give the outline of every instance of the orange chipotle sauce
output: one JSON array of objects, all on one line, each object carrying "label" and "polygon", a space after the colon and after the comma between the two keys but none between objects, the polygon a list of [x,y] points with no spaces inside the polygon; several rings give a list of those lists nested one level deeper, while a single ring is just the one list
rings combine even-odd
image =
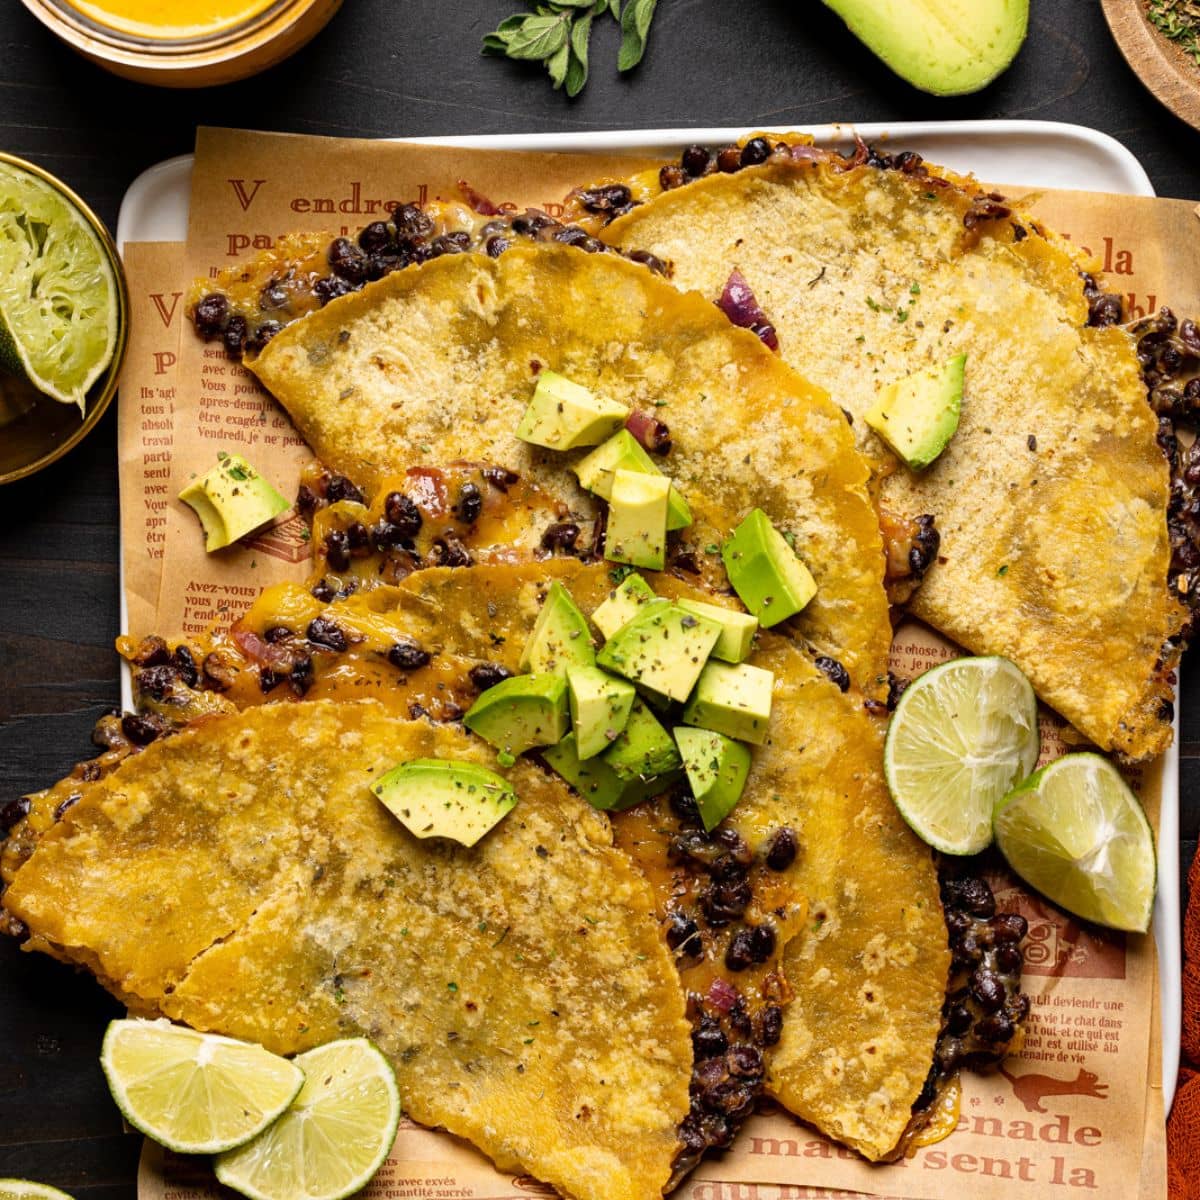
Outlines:
[{"label": "orange chipotle sauce", "polygon": [[189,38],[220,33],[236,28],[272,7],[276,0],[69,0],[70,5],[96,23],[118,32],[146,38],[167,40]]}]

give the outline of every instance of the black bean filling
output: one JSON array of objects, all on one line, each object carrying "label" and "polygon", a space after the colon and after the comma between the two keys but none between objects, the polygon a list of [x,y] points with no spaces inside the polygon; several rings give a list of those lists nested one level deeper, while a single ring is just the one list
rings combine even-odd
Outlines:
[{"label": "black bean filling", "polygon": [[474,560],[465,546],[457,537],[447,533],[440,538],[436,539],[429,556],[429,562],[431,566],[443,566],[453,568],[471,566]]},{"label": "black bean filling", "polygon": [[940,534],[935,525],[935,516],[931,514],[921,514],[916,517],[917,532],[914,534],[908,554],[908,562],[912,576],[919,580],[923,577],[931,565],[936,561],[940,545]]},{"label": "black bean filling", "polygon": [[[1151,406],[1158,417],[1158,441],[1171,469],[1171,489],[1167,518],[1171,557],[1168,581],[1171,592],[1189,609],[1189,619],[1180,637],[1186,641],[1193,635],[1200,620],[1200,442],[1185,447],[1175,433],[1180,424],[1194,431],[1200,418],[1200,328],[1191,320],[1178,321],[1171,309],[1163,307],[1158,313],[1135,322],[1130,331],[1137,339],[1137,353]],[[1121,297],[1099,292],[1092,277],[1085,275],[1085,293],[1089,300],[1092,325],[1114,324],[1121,316]],[[1162,661],[1170,660],[1177,646],[1175,642],[1163,648]],[[1169,721],[1173,715],[1165,702],[1160,716]]]},{"label": "black bean filling", "polygon": [[306,632],[306,639],[315,646],[328,650],[339,652],[346,650],[348,645],[346,634],[335,622],[323,616],[318,616],[309,623]]},{"label": "black bean filling", "polygon": [[1020,945],[1028,930],[1026,919],[1017,913],[998,913],[991,888],[981,877],[953,876],[943,870],[941,892],[952,957],[950,976],[942,1013],[942,1027],[930,1072],[913,1109],[915,1116],[928,1115],[943,1088],[960,1068],[985,1069],[997,1066],[1010,1051],[1018,1030],[1029,1015],[1030,999],[1020,991],[1023,957]]},{"label": "black bean filling", "polygon": [[29,814],[31,803],[29,797],[20,797],[9,801],[0,808],[0,830],[7,834],[10,829]]},{"label": "black bean filling", "polygon": [[[727,1147],[763,1092],[765,1074],[763,1051],[780,1040],[783,1023],[782,1003],[759,1004],[754,1012],[733,982],[719,977],[704,995],[693,992],[688,995],[688,1014],[693,1030],[694,1063],[690,1087],[690,1111],[678,1130],[681,1146],[674,1163],[671,1187],[686,1175],[708,1150]],[[679,824],[668,845],[669,858],[702,880],[694,908],[676,907],[668,915],[666,941],[682,964],[702,957],[706,944],[743,916],[752,899],[751,872],[756,860],[749,846],[736,831],[722,824],[710,834],[703,830],[693,797],[679,790],[671,798],[671,809]],[[769,921],[737,927],[727,944],[723,964],[735,976],[770,959],[776,950],[776,933]],[[782,828],[774,833],[765,846],[764,861],[770,870],[783,871],[796,857],[798,841],[794,830]]]},{"label": "black bean filling", "polygon": [[456,515],[463,524],[472,525],[478,520],[482,512],[483,501],[481,492],[477,484],[467,482],[462,487],[456,509]]},{"label": "black bean filling", "polygon": [[[476,233],[458,231],[432,236],[433,220],[418,207],[410,204],[396,209],[388,221],[375,221],[363,228],[355,240],[341,236],[330,243],[326,256],[330,272],[313,284],[314,295],[322,306],[398,270],[445,255],[479,251],[496,258],[521,240],[556,242],[577,247],[588,253],[606,252],[625,256],[623,252],[600,241],[578,225],[565,224],[536,209],[491,219]],[[232,359],[260,352],[285,324],[270,313],[278,313],[288,299],[278,280],[270,281],[259,296],[259,318],[249,323],[244,315],[234,312],[227,296],[220,292],[207,293],[195,306],[194,321],[196,332],[205,340],[221,340]],[[621,183],[588,190],[580,196],[584,207],[611,219],[632,207],[629,188]],[[626,256],[660,274],[667,274],[666,266],[651,253],[630,254]]]},{"label": "black bean filling", "polygon": [[576,552],[576,544],[581,531],[577,523],[568,521],[551,523],[543,533],[541,539],[541,546],[552,553],[571,555]]},{"label": "black bean filling", "polygon": [[139,746],[148,745],[168,730],[168,726],[166,722],[152,714],[128,713],[122,717],[121,727],[125,737],[132,743]]},{"label": "black bean filling", "polygon": [[473,687],[481,693],[511,677],[513,672],[501,664],[486,662],[472,667],[469,672],[469,678]]},{"label": "black bean filling", "polygon": [[431,660],[432,655],[412,639],[406,639],[393,645],[388,652],[387,657],[389,663],[402,671],[411,671],[425,667]]},{"label": "black bean filling", "polygon": [[814,660],[814,665],[833,682],[843,693],[849,690],[851,680],[848,671],[838,660],[828,656],[817,656]]}]

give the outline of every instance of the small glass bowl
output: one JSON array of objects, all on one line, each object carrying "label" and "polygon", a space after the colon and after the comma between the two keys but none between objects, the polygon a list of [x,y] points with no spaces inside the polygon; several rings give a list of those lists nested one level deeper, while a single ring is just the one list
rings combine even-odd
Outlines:
[{"label": "small glass bowl", "polygon": [[98,423],[115,395],[128,337],[129,301],[126,280],[121,260],[107,229],[93,211],[65,184],[36,165],[12,155],[0,152],[0,161],[48,182],[81,214],[97,234],[109,258],[117,284],[118,329],[112,362],[90,389],[82,418],[76,405],[62,403],[41,395],[26,382],[0,374],[0,485],[29,476],[56,461],[85,438]]},{"label": "small glass bowl", "polygon": [[[261,11],[239,23],[214,32],[181,38],[157,38],[122,32],[92,20],[67,0],[22,0],[26,8],[61,39],[85,57],[116,74],[140,82],[171,87],[206,87],[243,79],[277,63],[294,53],[324,27],[341,5],[342,0],[275,0]],[[195,0],[196,7],[201,7],[204,0]]]}]

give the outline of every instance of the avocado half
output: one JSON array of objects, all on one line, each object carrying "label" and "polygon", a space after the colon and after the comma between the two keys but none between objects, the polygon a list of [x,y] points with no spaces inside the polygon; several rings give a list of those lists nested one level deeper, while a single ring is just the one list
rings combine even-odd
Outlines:
[{"label": "avocado half", "polygon": [[917,88],[936,95],[961,95],[981,90],[1012,63],[1027,33],[1029,0],[824,0],[846,23],[850,30],[894,71]]}]

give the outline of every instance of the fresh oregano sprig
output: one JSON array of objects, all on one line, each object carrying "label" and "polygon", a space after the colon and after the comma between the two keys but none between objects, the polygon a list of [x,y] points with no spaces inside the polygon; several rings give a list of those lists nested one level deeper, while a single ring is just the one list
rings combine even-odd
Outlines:
[{"label": "fresh oregano sprig", "polygon": [[623,0],[593,0],[550,0],[530,12],[514,14],[502,21],[496,30],[483,38],[482,53],[506,56],[513,60],[543,62],[555,89],[565,88],[567,95],[573,97],[581,91],[588,78],[588,51],[592,24],[596,17],[608,14],[621,23],[622,39],[618,57],[618,70],[624,72],[636,66],[643,58],[650,27],[658,0]]}]

